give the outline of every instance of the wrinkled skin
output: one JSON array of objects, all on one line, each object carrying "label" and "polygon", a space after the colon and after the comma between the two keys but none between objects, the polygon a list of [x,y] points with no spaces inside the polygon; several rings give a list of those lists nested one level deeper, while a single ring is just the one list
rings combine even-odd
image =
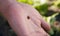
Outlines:
[{"label": "wrinkled skin", "polygon": [[[4,2],[0,2],[4,4],[0,4],[1,6],[0,6],[0,10],[1,12],[8,21],[10,23],[10,25],[12,28],[16,32],[17,36],[49,36],[45,31],[45,30],[48,31],[50,30],[50,25],[43,20],[42,16],[38,13],[38,11],[35,10],[34,8],[31,7],[30,5],[24,4],[23,3],[17,3],[17,2],[14,2],[12,1],[12,2],[11,1],[8,1],[6,0]],[[3,8],[3,5],[4,5],[5,7]],[[10,4],[10,5],[8,6],[8,4]],[[5,3],[6,5],[4,5]],[[7,3],[9,3],[7,4]],[[44,30],[44,29],[46,29]],[[12,2],[13,2],[13,3]],[[12,4],[11,4],[12,3]]]}]

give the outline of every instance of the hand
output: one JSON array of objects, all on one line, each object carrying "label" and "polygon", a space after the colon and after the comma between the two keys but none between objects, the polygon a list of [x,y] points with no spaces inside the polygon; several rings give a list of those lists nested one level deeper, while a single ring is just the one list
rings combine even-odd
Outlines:
[{"label": "hand", "polygon": [[[25,23],[28,23],[28,24],[25,24],[28,28],[27,30],[29,29],[29,31],[27,31],[28,34],[30,32],[30,34],[31,36],[48,36],[48,34],[45,32],[45,30],[48,31],[50,30],[50,27],[49,24],[46,23],[43,19],[42,16],[38,13],[38,11],[36,11],[34,8],[31,7],[30,5],[24,4],[23,3],[17,3],[20,4],[24,10],[23,14],[24,13],[23,19],[27,19],[25,20]],[[25,16],[25,17],[24,17]],[[44,30],[45,29],[45,30]]]},{"label": "hand", "polygon": [[[49,24],[48,24],[42,19],[42,16],[38,13],[38,11],[35,10],[34,8],[31,7],[30,5],[22,4],[22,3],[15,3],[13,5],[10,5],[10,7],[8,7],[8,9],[4,11],[4,9],[2,13],[5,16],[9,23],[10,23],[10,25],[16,33],[18,36],[49,36],[45,31],[45,30],[47,31],[50,30],[50,27]],[[43,28],[45,28],[43,29]],[[44,30],[44,29],[46,29]]]}]

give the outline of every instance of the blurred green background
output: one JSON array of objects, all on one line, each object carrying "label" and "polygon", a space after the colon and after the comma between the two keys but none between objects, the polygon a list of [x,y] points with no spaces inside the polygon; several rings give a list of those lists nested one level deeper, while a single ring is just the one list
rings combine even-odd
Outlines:
[{"label": "blurred green background", "polygon": [[[60,0],[17,0],[17,2],[25,3],[30,5],[36,9],[43,17],[46,21],[47,22],[51,25],[51,29],[48,33],[52,36],[60,36],[60,18],[59,20],[60,17]],[[16,35],[13,31],[8,24],[8,22],[4,20],[4,17],[0,16],[0,36],[12,36],[16,36]],[[58,17],[55,16],[59,15]],[[58,22],[59,23],[56,22],[57,20]],[[57,18],[57,19],[56,20],[56,18]],[[3,28],[3,26],[4,26],[4,27]],[[8,34],[9,35],[7,35],[7,34]]]}]

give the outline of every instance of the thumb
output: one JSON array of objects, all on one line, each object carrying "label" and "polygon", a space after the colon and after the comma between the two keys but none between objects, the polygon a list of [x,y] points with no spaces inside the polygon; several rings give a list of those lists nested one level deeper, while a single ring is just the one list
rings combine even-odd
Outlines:
[{"label": "thumb", "polygon": [[51,27],[50,28],[50,24],[48,24],[45,20],[41,18],[41,20],[40,18],[42,28],[46,31],[50,31]]}]

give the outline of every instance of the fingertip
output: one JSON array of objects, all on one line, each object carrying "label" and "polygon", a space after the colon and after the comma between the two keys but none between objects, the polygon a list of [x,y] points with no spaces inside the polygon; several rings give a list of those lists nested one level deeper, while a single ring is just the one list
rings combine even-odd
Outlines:
[{"label": "fingertip", "polygon": [[50,24],[46,23],[48,22],[43,22],[41,25],[41,26],[44,30],[48,32],[48,30],[49,32],[51,28]]}]

